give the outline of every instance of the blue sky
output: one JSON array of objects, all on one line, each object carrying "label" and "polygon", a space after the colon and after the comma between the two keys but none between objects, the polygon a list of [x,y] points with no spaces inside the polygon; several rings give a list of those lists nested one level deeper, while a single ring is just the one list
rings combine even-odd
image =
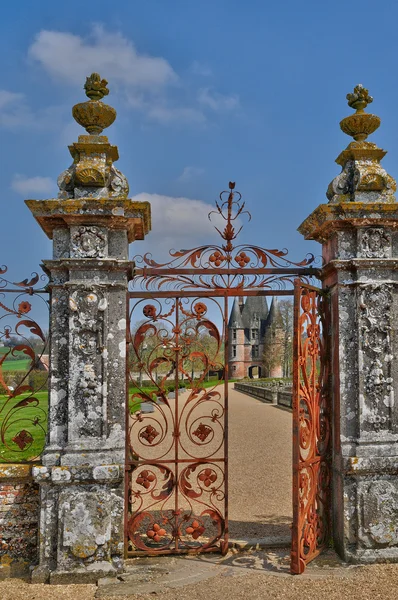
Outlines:
[{"label": "blue sky", "polygon": [[9,265],[13,278],[24,278],[51,254],[51,245],[31,216],[23,199],[55,197],[57,176],[72,162],[67,147],[83,130],[71,119],[71,105],[84,99],[83,83],[94,69],[109,81],[110,94],[106,100],[119,111],[115,124],[106,131],[111,142],[119,146],[120,159],[117,165],[129,179],[131,196],[152,200],[154,230],[145,243],[137,243],[130,254],[150,250],[158,257],[169,247],[189,247],[215,240],[207,218],[208,209],[229,180],[235,180],[254,218],[241,232],[240,241],[270,248],[289,247],[291,260],[301,260],[308,251],[319,253],[319,245],[304,241],[295,229],[317,205],[326,201],[325,192],[331,179],[340,171],[334,160],[350,140],[339,130],[339,120],[351,113],[344,96],[358,83],[366,85],[375,99],[370,109],[382,118],[382,126],[371,139],[390,152],[382,163],[392,176],[398,176],[397,58],[398,40],[396,33],[398,6],[396,2],[313,1],[219,0],[137,0],[36,1],[3,4],[0,41],[1,67],[0,101],[2,208],[2,263]]}]

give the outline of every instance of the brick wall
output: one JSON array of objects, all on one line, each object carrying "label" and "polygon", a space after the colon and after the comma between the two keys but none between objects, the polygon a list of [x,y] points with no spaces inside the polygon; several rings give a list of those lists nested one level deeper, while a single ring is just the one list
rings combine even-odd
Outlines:
[{"label": "brick wall", "polygon": [[0,578],[22,575],[28,572],[30,565],[35,563],[37,559],[37,545],[39,510],[39,503],[38,486],[33,481],[31,475],[31,465],[0,465]]}]

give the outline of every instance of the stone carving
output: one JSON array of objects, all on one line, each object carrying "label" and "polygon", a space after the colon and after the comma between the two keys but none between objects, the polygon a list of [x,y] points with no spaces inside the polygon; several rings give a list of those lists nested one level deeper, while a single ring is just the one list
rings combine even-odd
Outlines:
[{"label": "stone carving", "polygon": [[340,126],[343,132],[351,136],[357,141],[363,141],[380,126],[380,118],[375,115],[367,113],[364,110],[369,103],[373,102],[373,97],[369,95],[369,91],[360,84],[355,87],[355,88],[353,93],[347,94],[348,105],[352,108],[356,110],[356,113],[347,117],[341,121]]},{"label": "stone carving", "polygon": [[361,539],[365,546],[370,547],[374,547],[375,542],[379,547],[385,547],[398,545],[398,485],[396,481],[380,480],[371,483],[362,494],[363,516],[363,521]]},{"label": "stone carving", "polygon": [[59,199],[77,198],[84,197],[100,197],[109,198],[120,197],[127,198],[129,191],[128,181],[124,174],[116,168],[113,164],[109,165],[107,161],[107,149],[94,159],[89,156],[85,156],[81,152],[81,160],[61,173],[57,181],[60,191],[58,195]]},{"label": "stone carving", "polygon": [[101,102],[102,98],[110,92],[106,87],[108,82],[104,79],[102,81],[98,73],[94,73],[89,77],[87,77],[85,85],[86,95],[91,99],[87,102],[81,103],[75,105],[72,110],[73,117],[77,122],[85,128],[87,132],[93,135],[99,135],[102,131],[113,123],[116,117],[116,111],[112,107]]},{"label": "stone carving", "polygon": [[[63,515],[63,545],[70,548],[71,554],[80,559],[86,560],[96,555],[100,554],[102,559],[109,558],[110,551],[109,544],[111,537],[111,514],[110,507],[105,494],[98,490],[92,491],[73,491],[72,487],[65,495],[65,502],[61,496],[61,504]],[[79,522],[79,528],[74,525]]]},{"label": "stone carving", "polygon": [[72,250],[73,256],[84,258],[95,258],[93,257],[104,258],[107,254],[107,236],[106,229],[96,226],[82,226],[73,228],[71,232]]},{"label": "stone carving", "polygon": [[361,256],[369,258],[385,258],[390,256],[391,252],[391,236],[384,228],[367,228],[360,233],[360,252]]},{"label": "stone carving", "polygon": [[389,429],[390,423],[390,414],[394,400],[392,370],[392,350],[390,333],[391,329],[392,286],[388,284],[373,284],[361,287],[359,303],[360,315],[360,360],[362,360],[362,369],[364,406],[362,408],[362,416],[365,430],[372,430]]},{"label": "stone carving", "polygon": [[73,416],[73,427],[77,436],[96,437],[102,435],[103,421],[103,392],[104,384],[103,361],[102,357],[104,332],[104,313],[107,307],[107,301],[99,290],[78,290],[71,294],[69,305],[72,315],[70,322],[70,329],[72,340],[72,347],[75,353],[73,362],[74,368],[70,382],[70,394],[75,405],[75,410]]},{"label": "stone carving", "polygon": [[110,195],[112,197],[127,197],[129,190],[128,180],[127,179],[122,172],[117,169],[113,164],[109,172],[111,173],[110,178],[110,186],[111,190]]}]

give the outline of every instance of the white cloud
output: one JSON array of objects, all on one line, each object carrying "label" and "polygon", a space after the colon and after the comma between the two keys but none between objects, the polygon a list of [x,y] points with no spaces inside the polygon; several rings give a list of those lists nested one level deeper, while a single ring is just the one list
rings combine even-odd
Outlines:
[{"label": "white cloud", "polygon": [[81,85],[91,72],[98,72],[103,76],[111,78],[115,82],[140,89],[152,90],[176,81],[178,77],[168,61],[161,57],[154,57],[139,53],[132,42],[117,32],[108,32],[101,25],[97,25],[92,28],[91,34],[85,38],[71,33],[51,30],[43,30],[39,32],[29,50],[29,56],[40,63],[45,70],[55,79],[71,84]]},{"label": "white cloud", "polygon": [[189,182],[196,178],[204,173],[204,169],[199,167],[190,166],[186,166],[188,167],[185,167],[182,173],[177,179],[177,181],[184,183]]},{"label": "white cloud", "polygon": [[16,93],[6,90],[0,90],[0,126],[11,130],[27,124],[32,121],[32,114],[26,103],[24,94]]},{"label": "white cloud", "polygon": [[64,107],[58,106],[51,106],[43,108],[37,111],[32,110],[28,104],[24,94],[12,92],[7,90],[0,90],[0,127],[14,131],[27,128],[35,130],[53,130],[60,125],[61,118],[64,111]]},{"label": "white cloud", "polygon": [[11,105],[16,104],[20,104],[22,100],[23,102],[24,95],[23,94],[11,92],[7,90],[0,90],[0,110],[7,108]]},{"label": "white cloud", "polygon": [[185,248],[193,248],[198,245],[221,241],[219,234],[214,230],[214,225],[220,228],[225,225],[225,221],[217,214],[212,215],[212,222],[208,218],[208,213],[214,210],[214,206],[199,200],[191,199],[184,197],[173,197],[156,194],[140,193],[132,199],[136,201],[147,201],[151,202],[152,224],[152,230],[145,242],[135,242],[132,248],[133,254],[142,254],[149,251],[153,254],[154,259],[167,261],[171,259],[167,252],[171,249],[179,250]]},{"label": "white cloud", "polygon": [[240,103],[238,95],[234,94],[228,95],[224,95],[217,92],[208,88],[203,88],[199,90],[198,99],[199,103],[215,111],[234,110],[239,108]]},{"label": "white cloud", "polygon": [[12,190],[22,195],[40,195],[53,193],[56,188],[56,183],[51,178],[38,176],[29,178],[19,174],[15,174],[10,186]]}]

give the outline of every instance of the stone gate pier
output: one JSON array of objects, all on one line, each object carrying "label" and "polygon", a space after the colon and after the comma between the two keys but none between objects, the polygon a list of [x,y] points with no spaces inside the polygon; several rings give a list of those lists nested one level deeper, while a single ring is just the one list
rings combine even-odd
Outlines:
[{"label": "stone gate pier", "polygon": [[328,204],[321,204],[298,229],[305,237],[322,242],[324,263],[324,285],[331,291],[332,393],[333,442],[333,481],[323,483],[333,487],[332,524],[335,546],[343,558],[351,562],[364,563],[389,560],[398,561],[398,280],[398,205],[395,198],[396,184],[379,163],[386,153],[366,138],[381,125],[378,117],[364,110],[373,99],[360,84],[352,94],[347,94],[348,104],[357,111],[340,122],[341,129],[354,139],[336,160],[343,170],[330,184],[327,192]]},{"label": "stone gate pier", "polygon": [[89,100],[73,106],[73,117],[88,131],[69,147],[73,164],[61,174],[58,180],[60,191],[57,199],[26,202],[40,226],[53,242],[53,258],[43,262],[51,280],[51,361],[48,438],[41,465],[33,468],[33,477],[40,487],[40,513],[39,564],[32,573],[34,582],[93,581],[104,575],[114,575],[122,568],[123,536],[125,442],[126,352],[126,294],[131,264],[128,260],[128,243],[143,238],[150,228],[150,204],[129,200],[127,179],[113,164],[118,158],[118,151],[101,132],[115,121],[116,111],[101,100],[108,93],[107,82],[94,73],[86,79],[85,89]]}]

